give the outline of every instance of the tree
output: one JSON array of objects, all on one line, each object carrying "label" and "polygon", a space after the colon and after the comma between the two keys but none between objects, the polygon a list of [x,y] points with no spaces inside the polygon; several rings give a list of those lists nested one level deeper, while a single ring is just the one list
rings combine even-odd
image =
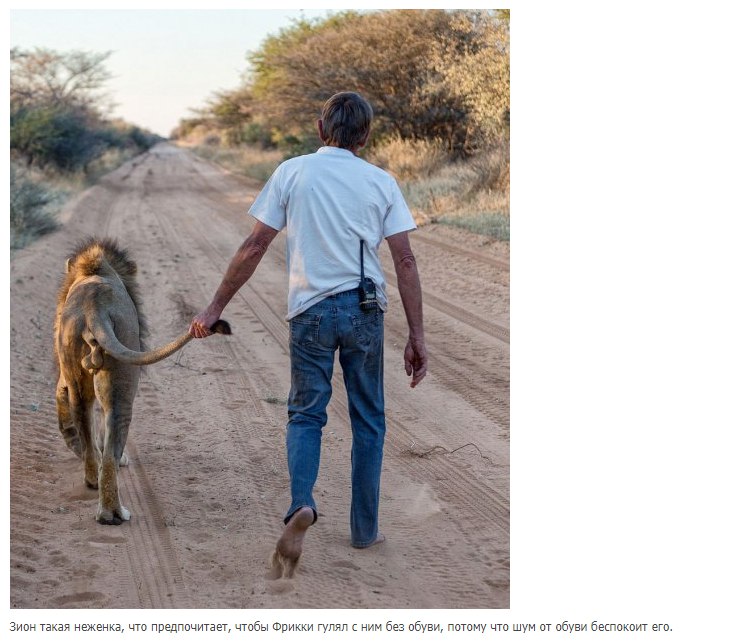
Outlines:
[{"label": "tree", "polygon": [[449,19],[444,11],[407,10],[357,14],[350,12],[316,24],[300,23],[266,43],[252,58],[254,65],[253,93],[276,124],[311,129],[324,101],[334,92],[351,89],[363,93],[372,104],[377,118],[375,135],[396,134],[406,138],[421,138],[452,135],[453,127],[464,114],[458,96],[425,95],[423,89],[433,69],[431,64],[433,44],[449,30]]},{"label": "tree", "polygon": [[509,10],[503,10],[494,15],[484,11],[460,12],[452,17],[452,30],[461,36],[451,40],[447,45],[436,65],[439,75],[439,83],[444,86],[444,91],[462,96],[467,109],[471,133],[471,144],[476,147],[503,137],[507,134],[509,126],[510,91],[509,26]]},{"label": "tree", "polygon": [[36,48],[32,51],[13,48],[10,54],[10,91],[11,107],[18,108],[29,105],[50,105],[94,111],[99,111],[106,97],[101,91],[104,85],[112,76],[104,65],[112,52],[96,53],[77,51],[62,53],[42,48]]},{"label": "tree", "polygon": [[[313,22],[300,21],[267,40],[250,58],[252,64],[251,91],[258,104],[258,111],[266,115],[271,126],[293,135],[311,130],[323,102],[335,91],[356,90],[367,97],[375,110],[374,139],[392,135],[407,139],[441,139],[454,154],[462,154],[477,142],[476,132],[496,114],[503,114],[509,103],[509,72],[508,32],[497,25],[498,19],[485,11],[398,10],[361,13],[348,12]],[[468,65],[469,73],[460,71],[461,65]],[[490,65],[486,76],[482,64]]]}]

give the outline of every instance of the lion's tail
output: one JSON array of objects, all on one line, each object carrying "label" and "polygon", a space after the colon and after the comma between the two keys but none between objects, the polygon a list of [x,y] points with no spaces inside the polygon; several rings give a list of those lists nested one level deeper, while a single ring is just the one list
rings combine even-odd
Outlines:
[{"label": "lion's tail", "polygon": [[[130,349],[122,344],[114,333],[110,320],[106,318],[102,320],[97,318],[90,324],[89,329],[93,337],[92,341],[96,341],[103,351],[115,359],[123,363],[142,366],[153,364],[162,360],[179,350],[193,338],[190,334],[186,332],[164,346],[152,350],[141,352]],[[214,333],[230,335],[231,329],[230,324],[224,320],[219,320],[209,329]],[[83,364],[90,368],[100,368],[101,364],[97,362],[97,353],[92,347],[92,353],[88,356],[89,364]]]}]

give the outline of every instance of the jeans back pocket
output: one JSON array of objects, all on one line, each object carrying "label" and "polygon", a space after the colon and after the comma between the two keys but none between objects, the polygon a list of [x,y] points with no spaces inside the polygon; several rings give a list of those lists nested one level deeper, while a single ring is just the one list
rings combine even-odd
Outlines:
[{"label": "jeans back pocket", "polygon": [[319,328],[321,319],[321,315],[311,314],[304,312],[290,320],[290,337],[292,342],[302,346],[306,346],[318,343],[319,339]]},{"label": "jeans back pocket", "polygon": [[382,337],[383,315],[381,309],[371,311],[358,313],[350,316],[353,327],[353,333],[357,342],[362,345],[368,345],[375,339]]}]

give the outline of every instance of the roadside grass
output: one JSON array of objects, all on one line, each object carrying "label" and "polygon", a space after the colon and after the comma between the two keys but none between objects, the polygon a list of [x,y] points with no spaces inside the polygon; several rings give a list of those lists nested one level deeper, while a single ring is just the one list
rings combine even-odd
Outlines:
[{"label": "roadside grass", "polygon": [[500,154],[490,154],[487,158],[483,157],[460,162],[442,164],[428,172],[399,180],[402,191],[419,224],[434,223],[463,228],[477,234],[492,237],[501,241],[509,241],[510,198],[509,191],[509,161]]},{"label": "roadside grass", "polygon": [[128,149],[122,149],[114,148],[109,150],[89,164],[86,173],[79,173],[74,177],[68,177],[77,182],[82,190],[96,183],[106,174],[116,169],[133,158],[143,153]]},{"label": "roadside grass", "polygon": [[265,182],[270,176],[283,159],[283,155],[280,151],[262,149],[255,146],[225,147],[207,143],[203,143],[190,147],[191,151],[205,159],[215,162],[231,172],[243,175],[258,181]]},{"label": "roadside grass", "polygon": [[509,216],[497,213],[477,213],[458,216],[447,216],[439,218],[436,223],[462,228],[474,233],[495,238],[500,241],[510,242],[510,223]]}]

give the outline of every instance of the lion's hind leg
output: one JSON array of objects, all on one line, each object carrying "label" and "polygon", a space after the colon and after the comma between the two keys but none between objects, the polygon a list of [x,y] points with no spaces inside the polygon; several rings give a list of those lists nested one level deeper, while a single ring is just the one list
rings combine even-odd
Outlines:
[{"label": "lion's hind leg", "polygon": [[118,474],[118,464],[112,460],[103,458],[101,468],[100,478],[99,501],[96,514],[96,519],[100,524],[115,525],[119,525],[126,521],[130,520],[131,514],[129,510],[122,505],[119,497],[117,476]]},{"label": "lion's hind leg", "polygon": [[107,428],[99,475],[99,501],[95,520],[102,524],[118,525],[131,519],[131,512],[121,504],[118,476],[121,456],[115,456],[115,450],[111,444],[113,440],[108,424],[109,420],[107,414]]},{"label": "lion's hind leg", "polygon": [[[99,453],[103,453],[106,430],[106,425],[102,409],[98,401],[94,406],[95,440]],[[119,461],[119,466],[129,466],[129,459],[126,447]]]},{"label": "lion's hind leg", "polygon": [[132,409],[136,388],[136,371],[128,382],[126,389],[118,385],[121,380],[119,371],[114,375],[107,371],[100,371],[95,377],[95,388],[103,413],[103,445],[99,478],[99,502],[96,515],[97,522],[104,524],[118,525],[132,517],[130,511],[121,504],[118,475],[121,462],[123,458],[125,445],[132,416]]},{"label": "lion's hind leg", "polygon": [[66,444],[80,459],[83,458],[83,452],[79,430],[74,420],[70,405],[68,388],[63,378],[59,378],[56,390],[56,402],[59,430],[63,437]]},{"label": "lion's hind leg", "polygon": [[69,412],[72,423],[77,428],[82,461],[84,465],[84,478],[86,486],[93,489],[97,489],[99,484],[98,451],[93,436],[92,408],[94,399],[91,387],[83,385],[79,388],[72,386],[67,387],[68,394]]}]

